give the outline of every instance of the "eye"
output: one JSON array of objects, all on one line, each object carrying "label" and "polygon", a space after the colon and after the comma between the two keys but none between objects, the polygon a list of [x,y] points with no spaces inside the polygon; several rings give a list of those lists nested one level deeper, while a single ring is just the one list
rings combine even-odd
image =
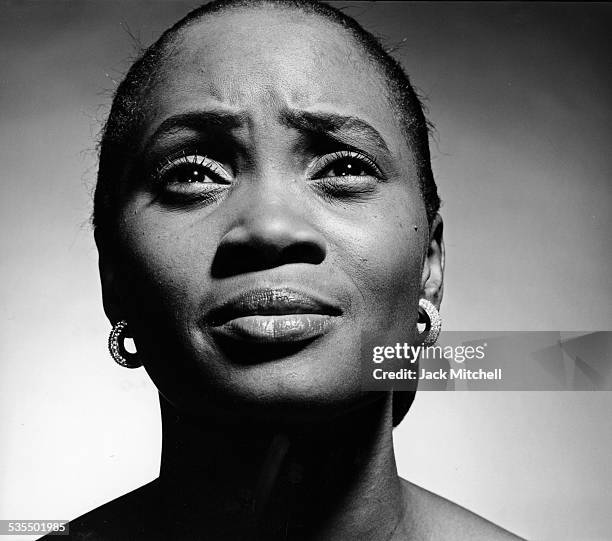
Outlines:
[{"label": "eye", "polygon": [[221,164],[210,158],[195,152],[191,153],[184,152],[177,156],[170,157],[163,161],[157,168],[155,172],[155,180],[169,188],[188,189],[190,187],[184,185],[196,184],[201,186],[203,184],[228,184],[232,181],[232,176]]},{"label": "eye", "polygon": [[351,150],[343,150],[325,155],[315,161],[310,170],[315,172],[309,175],[313,182],[313,186],[324,199],[331,201],[362,201],[375,194],[379,188],[380,181],[384,181],[385,177],[374,161],[366,155],[360,152]]},{"label": "eye", "polygon": [[374,161],[366,155],[356,151],[348,150],[343,150],[326,155],[319,159],[315,164],[315,168],[316,172],[312,179],[335,178],[341,179],[348,177],[370,177],[381,178],[382,174]]}]

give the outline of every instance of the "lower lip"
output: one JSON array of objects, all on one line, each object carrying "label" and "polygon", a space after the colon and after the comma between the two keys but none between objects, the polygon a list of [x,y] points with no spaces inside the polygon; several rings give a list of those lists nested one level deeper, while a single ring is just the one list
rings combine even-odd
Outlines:
[{"label": "lower lip", "polygon": [[335,317],[330,315],[310,313],[312,314],[297,313],[299,314],[269,315],[255,315],[240,317],[228,321],[216,329],[239,339],[261,343],[268,343],[297,342],[314,338],[326,334],[333,324]]}]

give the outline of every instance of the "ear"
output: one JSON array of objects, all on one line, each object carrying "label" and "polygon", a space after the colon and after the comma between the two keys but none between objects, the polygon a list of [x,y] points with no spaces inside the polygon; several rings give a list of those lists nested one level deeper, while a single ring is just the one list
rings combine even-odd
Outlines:
[{"label": "ear", "polygon": [[444,280],[445,252],[443,237],[443,222],[440,215],[436,214],[430,226],[429,233],[429,238],[423,268],[421,283],[421,288],[422,296],[430,301],[438,308],[439,308],[442,301]]},{"label": "ear", "polygon": [[97,228],[94,232],[94,236],[99,256],[98,264],[101,283],[103,305],[106,316],[113,325],[125,317],[120,305],[120,298],[117,277],[118,273],[116,257],[112,250],[108,249],[108,243],[104,241],[103,236]]}]

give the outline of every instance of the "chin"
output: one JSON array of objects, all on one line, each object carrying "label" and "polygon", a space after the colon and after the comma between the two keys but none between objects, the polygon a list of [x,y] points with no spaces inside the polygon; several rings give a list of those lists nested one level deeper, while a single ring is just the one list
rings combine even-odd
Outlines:
[{"label": "chin", "polygon": [[359,359],[356,354],[349,355],[338,351],[320,351],[316,348],[256,363],[228,364],[218,367],[218,374],[211,374],[209,365],[195,377],[179,377],[180,381],[174,380],[173,385],[168,385],[169,379],[151,375],[164,398],[175,408],[191,415],[212,418],[216,422],[244,423],[253,422],[289,424],[317,423],[344,416],[356,409],[371,403],[379,397],[379,393],[363,391],[361,387]]}]

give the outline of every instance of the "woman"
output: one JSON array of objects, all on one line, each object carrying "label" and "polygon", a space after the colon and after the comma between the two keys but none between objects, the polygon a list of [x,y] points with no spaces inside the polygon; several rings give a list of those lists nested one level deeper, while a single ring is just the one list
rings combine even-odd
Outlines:
[{"label": "woman", "polygon": [[[109,345],[114,359],[125,366],[143,365],[159,390],[164,431],[160,478],[73,521],[69,529],[75,539],[339,540],[510,539],[517,538],[475,515],[398,477],[390,434],[409,408],[414,393],[364,392],[360,380],[360,347],[362,332],[399,333],[412,344],[435,340],[437,309],[442,299],[444,256],[439,202],[430,167],[426,122],[418,100],[401,68],[357,22],[327,5],[303,1],[214,2],[192,12],[163,34],[132,67],[117,91],[102,139],[94,215],[105,311],[113,326]],[[124,337],[133,336],[138,353],[129,355],[122,346]],[[417,322],[426,322],[426,330],[419,334]]]}]

